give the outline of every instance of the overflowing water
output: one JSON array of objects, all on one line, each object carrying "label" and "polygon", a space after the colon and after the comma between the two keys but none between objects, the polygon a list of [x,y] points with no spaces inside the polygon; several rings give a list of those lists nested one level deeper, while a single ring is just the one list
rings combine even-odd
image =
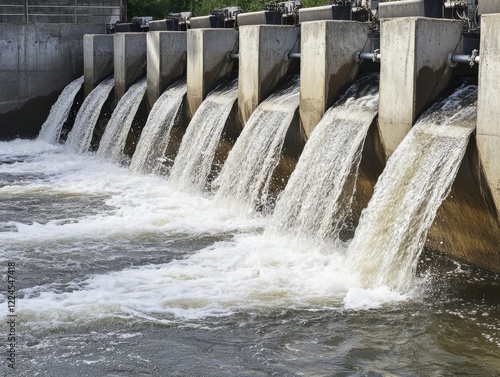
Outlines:
[{"label": "overflowing water", "polygon": [[187,90],[186,79],[181,79],[166,90],[158,99],[153,106],[149,114],[146,124],[143,129],[129,168],[131,172],[136,173],[147,174],[153,172],[157,172],[170,139],[170,132],[175,123],[182,105]]},{"label": "overflowing water", "polygon": [[266,205],[268,196],[269,185],[274,169],[278,165],[285,137],[299,104],[299,80],[296,76],[285,88],[273,94],[259,105],[251,115],[230,153],[219,176],[213,183],[213,187],[217,189],[216,200],[245,213],[252,213],[255,208]]},{"label": "overflowing water", "polygon": [[210,173],[218,144],[230,113],[238,97],[238,84],[236,79],[231,84],[214,90],[207,97],[196,112],[186,131],[170,174],[170,182],[182,190],[187,190],[197,192],[201,192],[205,187],[207,179]]},{"label": "overflowing water", "polygon": [[358,228],[349,249],[350,258],[348,262],[353,270],[361,277],[364,286],[369,287],[387,286],[398,291],[406,291],[412,288],[419,255],[423,249],[427,234],[439,207],[448,194],[459,168],[467,146],[470,134],[475,127],[477,96],[477,87],[470,85],[457,90],[453,95],[432,107],[415,125],[390,158],[376,185],[374,194],[368,206],[362,213]]},{"label": "overflowing water", "polygon": [[[264,232],[270,220],[266,214],[239,216],[227,205],[204,195],[185,192],[159,176],[131,174],[126,168],[86,155],[75,155],[63,147],[39,141],[18,140],[0,143],[0,260],[5,272],[0,298],[0,315],[4,325],[7,320],[7,263],[15,263],[16,317],[16,376],[182,376],[409,375],[497,375],[500,371],[500,279],[433,254],[420,255],[421,268],[427,270],[427,283],[410,293],[400,294],[382,286],[365,287],[358,274],[346,267],[347,246],[339,243],[324,251],[307,237],[283,237]],[[448,106],[457,108],[461,103],[448,101]],[[4,374],[9,372],[6,362],[2,364]]]},{"label": "overflowing water", "polygon": [[138,109],[145,95],[147,83],[147,79],[143,78],[134,83],[119,101],[110,119],[102,136],[97,153],[98,157],[115,162],[121,161],[123,157],[123,153],[131,126]]},{"label": "overflowing water", "polygon": [[93,132],[100,114],[103,106],[112,90],[114,87],[114,77],[109,77],[98,85],[85,99],[76,117],[74,125],[67,138],[66,145],[68,150],[78,153],[84,153],[88,152],[92,138]]},{"label": "overflowing water", "polygon": [[336,240],[350,210],[363,144],[369,128],[378,110],[378,76],[365,76],[358,79],[338,102],[329,109],[311,134],[298,163],[285,189],[280,195],[271,221],[266,233],[276,233],[299,238],[307,237],[319,243]]},{"label": "overflowing water", "polygon": [[56,102],[51,109],[48,117],[42,126],[39,134],[38,139],[45,141],[48,143],[54,144],[58,143],[63,126],[67,119],[73,103],[76,96],[80,90],[84,80],[83,75],[66,86],[59,96]]}]

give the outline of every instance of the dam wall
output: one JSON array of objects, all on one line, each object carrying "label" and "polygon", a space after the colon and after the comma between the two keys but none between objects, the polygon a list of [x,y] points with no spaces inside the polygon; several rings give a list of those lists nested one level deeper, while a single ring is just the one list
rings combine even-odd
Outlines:
[{"label": "dam wall", "polygon": [[237,117],[242,128],[257,106],[280,86],[291,72],[300,73],[300,127],[290,126],[291,139],[306,141],[326,111],[357,77],[364,60],[371,59],[370,69],[380,73],[378,115],[369,129],[362,153],[352,212],[352,223],[356,223],[373,194],[374,187],[388,160],[424,111],[453,88],[455,77],[465,75],[479,86],[477,129],[472,136],[450,194],[441,205],[425,242],[428,248],[491,271],[500,273],[500,157],[495,144],[500,137],[500,107],[496,101],[500,86],[496,73],[500,67],[500,14],[491,13],[481,16],[480,59],[472,55],[456,58],[477,68],[452,62],[449,57],[462,54],[464,35],[462,21],[421,17],[391,17],[380,21],[380,50],[374,50],[374,34],[369,22],[321,20],[302,22],[300,26],[244,25],[237,29],[201,28],[180,32],[118,33],[113,36],[115,85],[122,95],[139,76],[147,75],[150,106],[174,79],[185,74],[187,81],[186,109],[190,119],[211,90],[230,77],[239,76]]},{"label": "dam wall", "polygon": [[105,32],[105,24],[14,24],[0,23],[0,139],[8,139],[18,137],[35,137],[47,117],[51,106],[55,101],[58,95],[67,84],[83,74],[83,34],[101,34]]}]

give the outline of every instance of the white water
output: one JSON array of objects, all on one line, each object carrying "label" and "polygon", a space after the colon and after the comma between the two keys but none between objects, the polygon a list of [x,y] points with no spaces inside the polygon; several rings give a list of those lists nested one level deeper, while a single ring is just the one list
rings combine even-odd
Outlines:
[{"label": "white water", "polygon": [[259,105],[251,116],[228,156],[227,160],[220,174],[213,182],[213,188],[218,189],[215,199],[239,212],[252,213],[258,206],[266,204],[269,185],[274,169],[278,165],[282,147],[289,127],[299,104],[299,79],[293,79],[290,86],[273,94]]},{"label": "white water", "polygon": [[104,133],[101,139],[97,153],[98,157],[115,162],[121,161],[127,138],[135,116],[140,104],[144,97],[146,91],[147,81],[145,77],[134,83],[123,96],[118,103],[107,125]]},{"label": "white water", "polygon": [[[33,176],[37,179],[18,179],[0,189],[0,198],[11,201],[31,198],[48,205],[43,213],[56,210],[57,218],[42,222],[7,221],[6,226],[16,231],[0,232],[0,259],[13,259],[23,267],[36,261],[36,269],[53,275],[20,291],[17,308],[18,320],[27,328],[70,326],[94,322],[102,318],[124,318],[163,322],[216,315],[222,317],[241,310],[289,308],[320,309],[357,309],[378,307],[384,303],[405,298],[384,289],[362,290],[354,277],[344,270],[344,250],[341,245],[327,254],[317,251],[307,242],[291,244],[281,237],[261,236],[268,219],[260,216],[240,218],[208,198],[180,192],[159,177],[128,174],[127,169],[96,160],[91,156],[67,154],[60,148],[27,141],[18,141],[1,145],[0,152],[14,156],[29,153],[32,157],[24,162],[0,165],[0,175]],[[168,263],[140,264],[131,263],[122,268],[114,266],[123,254],[130,254],[133,262],[150,248],[165,250],[165,257],[175,242],[186,242],[193,250]],[[72,202],[82,201],[82,208],[66,214],[63,207],[49,205],[63,198],[71,198]],[[86,198],[98,196],[106,205],[92,204],[97,213],[86,214]],[[214,240],[196,250],[196,242],[201,239]],[[86,269],[93,265],[106,267],[104,271]],[[65,282],[72,273],[80,277]]]},{"label": "white water", "polygon": [[353,240],[349,248],[348,264],[351,270],[360,276],[363,286],[369,287],[387,286],[391,289],[401,292],[411,289],[418,259],[424,245],[428,231],[442,202],[448,194],[458,170],[467,146],[469,137],[475,126],[477,93],[477,86],[468,86],[461,88],[447,99],[433,106],[414,126],[390,158],[376,185],[374,194],[367,207],[363,212]]},{"label": "white water", "polygon": [[100,114],[102,107],[106,101],[114,86],[114,77],[109,77],[98,85],[85,99],[76,117],[74,125],[68,136],[66,144],[68,150],[78,153],[84,153],[88,152],[92,138],[92,136],[95,126]]},{"label": "white water", "polygon": [[161,160],[169,143],[171,130],[174,125],[187,90],[186,80],[182,79],[167,89],[154,104],[151,110],[130,164],[130,171],[136,173],[147,174],[153,172],[157,172],[158,168],[161,164]]},{"label": "white water", "polygon": [[276,233],[298,238],[306,237],[319,244],[337,239],[339,233],[350,210],[364,141],[370,126],[378,110],[378,77],[361,77],[347,92],[339,102],[327,111],[322,119],[311,134],[297,165],[284,191],[280,194],[271,221],[265,233]]},{"label": "white water", "polygon": [[203,102],[196,112],[187,129],[183,139],[170,174],[170,182],[181,190],[187,190],[193,192],[201,192],[205,187],[207,179],[210,173],[215,153],[227,120],[232,108],[238,97],[238,84],[236,79],[230,85],[223,88],[218,88],[211,92]]},{"label": "white water", "polygon": [[67,119],[75,98],[77,94],[80,90],[84,80],[83,75],[66,86],[59,96],[56,102],[51,108],[49,115],[47,119],[42,126],[37,139],[53,144],[57,144],[59,141],[60,134],[64,124]]}]

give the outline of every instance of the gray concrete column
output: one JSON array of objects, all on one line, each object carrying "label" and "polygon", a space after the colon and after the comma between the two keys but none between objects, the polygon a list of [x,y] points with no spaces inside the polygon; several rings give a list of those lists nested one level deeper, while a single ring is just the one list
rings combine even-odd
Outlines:
[{"label": "gray concrete column", "polygon": [[476,136],[480,159],[483,170],[494,200],[498,214],[500,214],[500,109],[498,96],[500,92],[500,77],[499,73],[500,61],[500,14],[490,14],[481,16],[480,57],[478,91],[477,126],[477,132]]},{"label": "gray concrete column", "polygon": [[300,118],[307,138],[323,116],[325,111],[330,107],[340,94],[340,90],[344,88],[356,78],[360,64],[357,59],[357,53],[364,50],[369,51],[371,44],[371,38],[369,34],[370,25],[366,23],[347,21],[316,21],[303,23],[301,27],[301,54],[300,73],[301,77],[300,100]]},{"label": "gray concrete column", "polygon": [[228,53],[232,51],[237,47],[238,39],[238,31],[231,29],[192,29],[187,31],[187,90],[188,118],[192,117],[208,93],[230,75],[233,67],[233,62],[228,57]]},{"label": "gray concrete column", "polygon": [[84,93],[86,97],[104,78],[105,78],[113,74],[114,70],[113,62],[114,52],[113,35],[99,34],[87,34],[83,36],[84,70]]},{"label": "gray concrete column", "polygon": [[411,128],[419,114],[447,87],[451,73],[451,69],[447,64],[447,54],[451,52],[460,53],[462,21],[414,17],[405,18],[385,19],[381,20],[381,27],[380,50],[381,54],[379,128],[382,143],[387,157],[391,155]]},{"label": "gray concrete column", "polygon": [[118,101],[130,86],[138,79],[146,74],[146,33],[116,33],[114,36],[114,68],[115,90],[115,97]]},{"label": "gray concrete column", "polygon": [[166,88],[170,84],[176,79],[185,74],[186,70],[186,62],[187,36],[186,32],[168,31],[151,31],[147,33],[147,94],[149,105],[151,108],[161,94]]},{"label": "gray concrete column", "polygon": [[299,29],[294,26],[252,25],[239,27],[240,36],[239,41],[239,73],[238,100],[239,116],[242,126],[246,123],[253,111],[267,96],[273,92],[287,74],[291,61],[288,57],[289,52],[298,52],[300,44],[299,37]]}]

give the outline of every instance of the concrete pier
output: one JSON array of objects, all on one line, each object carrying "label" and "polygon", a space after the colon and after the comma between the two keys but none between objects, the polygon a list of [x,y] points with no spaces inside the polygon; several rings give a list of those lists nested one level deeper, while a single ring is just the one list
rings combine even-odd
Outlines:
[{"label": "concrete pier", "polygon": [[186,70],[187,36],[187,32],[165,31],[151,31],[147,33],[147,94],[149,106],[152,107],[153,105],[168,85],[181,76],[185,74]]},{"label": "concrete pier", "polygon": [[481,17],[480,63],[479,68],[477,121],[477,143],[481,164],[487,182],[495,203],[497,214],[500,214],[500,150],[498,146],[500,145],[500,106],[498,100],[498,95],[500,92],[500,77],[499,73],[500,63],[500,14],[488,14]]},{"label": "concrete pier", "polygon": [[234,62],[228,58],[228,53],[236,50],[238,41],[238,31],[231,29],[193,29],[187,31],[187,115],[191,119],[197,109],[205,98],[207,94],[231,74]]},{"label": "concrete pier", "polygon": [[301,29],[301,58],[300,73],[301,77],[300,100],[300,118],[307,138],[323,116],[325,111],[332,105],[344,88],[356,78],[360,63],[356,58],[357,53],[361,51],[369,51],[371,44],[371,39],[369,35],[369,24],[349,21],[315,21],[302,24]]},{"label": "concrete pier", "polygon": [[104,78],[105,78],[113,74],[114,70],[113,57],[114,59],[114,52],[113,35],[97,34],[88,34],[83,36],[83,47],[84,69],[84,93],[86,97]]},{"label": "concrete pier", "polygon": [[387,157],[391,155],[413,125],[416,119],[448,85],[452,68],[447,65],[446,58],[449,52],[459,53],[461,46],[461,32],[464,25],[461,21],[415,17],[405,18],[381,19],[381,31],[380,46],[381,54],[379,122],[379,129],[382,143]]},{"label": "concrete pier", "polygon": [[238,97],[239,119],[242,125],[246,123],[255,108],[281,84],[288,72],[292,61],[287,55],[292,52],[298,52],[300,44],[299,37],[299,29],[293,26],[255,25],[247,25],[239,28],[240,35],[239,44],[239,74]]},{"label": "concrete pier", "polygon": [[146,74],[146,33],[116,33],[114,36],[114,68],[115,90],[115,97],[117,101],[121,98],[128,88],[138,79]]}]

